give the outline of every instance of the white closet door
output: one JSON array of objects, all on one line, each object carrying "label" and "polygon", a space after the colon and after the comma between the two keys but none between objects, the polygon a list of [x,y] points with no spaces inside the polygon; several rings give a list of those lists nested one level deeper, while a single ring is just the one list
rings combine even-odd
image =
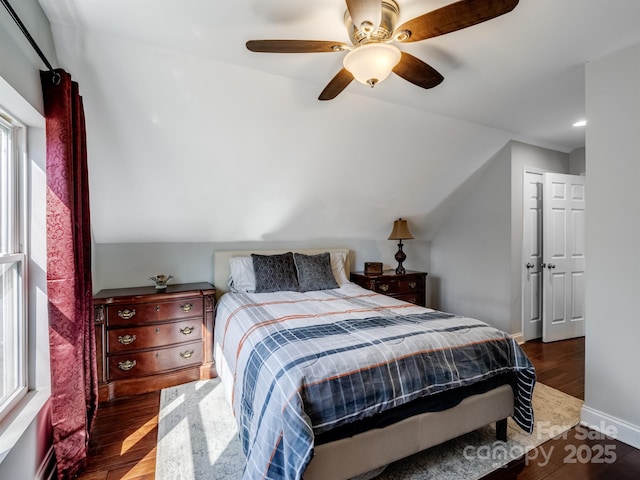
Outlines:
[{"label": "white closet door", "polygon": [[535,172],[526,172],[524,187],[523,233],[522,304],[523,336],[525,341],[540,338],[542,334],[542,271],[541,266],[543,262],[542,253],[542,234],[543,230],[542,219],[542,208],[543,174]]},{"label": "white closet door", "polygon": [[585,280],[586,272],[585,249],[585,178],[581,176],[544,173],[543,211],[543,266],[547,268],[543,272],[543,341],[546,342],[584,336],[585,312]]}]

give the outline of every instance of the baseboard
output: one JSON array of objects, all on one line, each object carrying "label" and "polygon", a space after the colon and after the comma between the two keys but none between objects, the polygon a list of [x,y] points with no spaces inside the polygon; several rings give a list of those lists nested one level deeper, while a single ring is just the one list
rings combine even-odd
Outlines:
[{"label": "baseboard", "polygon": [[581,424],[604,434],[612,437],[635,448],[640,449],[640,427],[584,405],[581,411]]},{"label": "baseboard", "polygon": [[524,344],[525,342],[524,336],[522,332],[517,333],[513,334],[510,336],[520,345]]},{"label": "baseboard", "polygon": [[39,468],[36,474],[35,480],[54,480],[56,477],[56,465],[54,451],[53,447],[51,446],[48,451]]}]

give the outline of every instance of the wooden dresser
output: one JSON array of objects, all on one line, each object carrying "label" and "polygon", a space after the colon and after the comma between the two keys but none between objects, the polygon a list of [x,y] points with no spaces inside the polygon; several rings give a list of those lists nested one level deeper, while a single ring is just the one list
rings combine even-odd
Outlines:
[{"label": "wooden dresser", "polygon": [[382,274],[366,275],[362,272],[352,272],[350,276],[351,281],[367,289],[412,303],[422,306],[426,306],[426,279],[427,273],[407,270],[405,274],[396,274],[394,270],[386,270]]},{"label": "wooden dresser", "polygon": [[115,398],[144,393],[195,380],[213,378],[216,374],[213,362],[213,321],[215,302],[215,288],[209,283],[171,284],[164,290],[156,290],[154,286],[102,290],[94,296],[94,315],[96,330],[97,363],[100,403]]}]

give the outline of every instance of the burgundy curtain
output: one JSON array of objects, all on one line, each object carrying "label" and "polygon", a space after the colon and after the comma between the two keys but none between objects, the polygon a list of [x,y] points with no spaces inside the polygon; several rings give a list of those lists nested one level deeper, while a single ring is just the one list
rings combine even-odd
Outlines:
[{"label": "burgundy curtain", "polygon": [[90,221],[85,122],[82,100],[78,86],[64,70],[56,70],[61,79],[56,83],[51,72],[41,72],[41,76],[46,122],[47,234],[47,277],[52,400],[53,439],[59,480],[73,478],[85,465],[90,433],[97,409],[97,383],[95,337],[92,302]]}]

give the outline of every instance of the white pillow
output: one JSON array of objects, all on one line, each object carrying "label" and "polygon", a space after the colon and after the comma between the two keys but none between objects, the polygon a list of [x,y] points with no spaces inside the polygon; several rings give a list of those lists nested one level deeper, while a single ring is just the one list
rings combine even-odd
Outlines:
[{"label": "white pillow", "polygon": [[346,253],[338,253],[330,252],[330,258],[332,271],[337,282],[339,286],[341,286],[350,281],[347,277],[345,269]]},{"label": "white pillow", "polygon": [[[228,284],[232,292],[236,293],[240,292],[242,293],[255,292],[255,276],[253,266],[253,262],[251,257],[232,257],[230,260],[230,278]],[[330,258],[332,271],[339,286],[343,285],[350,282],[345,270],[346,253],[338,253],[330,252]]]},{"label": "white pillow", "polygon": [[232,292],[236,293],[240,292],[244,293],[251,292],[255,292],[256,284],[255,276],[253,266],[253,261],[251,257],[232,257],[230,260],[230,273],[229,286]]}]

